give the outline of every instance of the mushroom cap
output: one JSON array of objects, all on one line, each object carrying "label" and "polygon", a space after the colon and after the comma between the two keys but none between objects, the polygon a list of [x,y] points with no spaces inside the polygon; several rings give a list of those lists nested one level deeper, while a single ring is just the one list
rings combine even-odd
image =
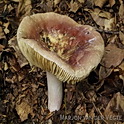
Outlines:
[{"label": "mushroom cap", "polygon": [[24,17],[22,21],[19,26],[17,33],[17,38],[18,44],[22,52],[27,59],[30,63],[31,64],[41,68],[46,71],[50,72],[55,75],[61,81],[71,83],[75,83],[87,77],[89,74],[99,63],[100,62],[104,52],[104,42],[101,36],[95,29],[90,26],[86,25],[81,25],[77,23],[73,20],[67,16],[58,14],[56,13],[50,12],[48,13],[43,13],[35,14],[30,16]]}]

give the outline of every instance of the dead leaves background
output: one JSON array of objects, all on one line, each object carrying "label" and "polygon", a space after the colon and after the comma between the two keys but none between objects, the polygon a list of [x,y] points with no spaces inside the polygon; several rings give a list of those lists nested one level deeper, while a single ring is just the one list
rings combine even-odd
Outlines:
[{"label": "dead leaves background", "polygon": [[[64,124],[65,123],[69,124],[76,123],[76,124],[83,123],[107,123],[112,124],[115,122],[122,124],[124,120],[124,101],[123,103],[124,95],[124,29],[124,0],[57,0],[3,0],[0,3],[0,122],[1,124],[8,123],[8,124],[12,123],[17,124],[21,123],[25,124],[26,123],[30,124],[35,123],[60,123]],[[64,84],[64,95],[63,104],[61,110],[57,112],[53,113],[49,113],[47,106],[47,97],[46,80],[46,76],[44,72],[39,68],[31,69],[27,61],[23,56],[19,50],[16,40],[16,34],[18,26],[21,20],[26,16],[31,15],[36,13],[47,12],[51,11],[56,12],[62,14],[64,14],[72,18],[76,21],[81,24],[87,24],[93,26],[96,30],[100,32],[105,42],[105,53],[101,62],[96,70],[90,74],[90,76],[84,81],[80,82],[76,85],[72,85]],[[82,119],[77,121],[75,120],[60,120],[59,114],[69,115],[73,116],[76,115],[80,115],[85,117],[89,116],[93,118],[96,116],[106,116],[110,115],[114,117],[121,116],[121,120],[113,120],[105,118],[101,120],[84,120]]]}]

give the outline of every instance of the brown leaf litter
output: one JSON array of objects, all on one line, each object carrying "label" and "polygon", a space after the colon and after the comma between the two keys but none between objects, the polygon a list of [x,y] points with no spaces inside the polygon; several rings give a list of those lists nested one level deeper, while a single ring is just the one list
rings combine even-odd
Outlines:
[{"label": "brown leaf litter", "polygon": [[[73,124],[73,123],[78,124],[86,123],[95,124],[113,124],[115,123],[120,124],[124,124],[124,102],[123,104],[124,96],[124,10],[124,0],[68,0],[70,1],[62,0],[42,0],[44,1],[36,0],[35,1],[29,0],[4,0],[0,2],[0,123],[3,124],[40,124],[40,123],[44,124],[48,123]],[[16,36],[18,26],[23,17],[37,13],[50,12],[48,11],[52,11],[60,14],[64,14],[70,17],[80,24],[87,24],[93,26],[96,30],[100,32],[105,42],[105,53],[101,62],[95,70],[85,80],[80,82],[75,85],[63,84],[64,90],[64,96],[62,106],[60,110],[52,113],[49,112],[47,106],[47,97],[46,74],[40,69],[35,67],[31,68],[28,62],[21,53],[18,47]]]}]

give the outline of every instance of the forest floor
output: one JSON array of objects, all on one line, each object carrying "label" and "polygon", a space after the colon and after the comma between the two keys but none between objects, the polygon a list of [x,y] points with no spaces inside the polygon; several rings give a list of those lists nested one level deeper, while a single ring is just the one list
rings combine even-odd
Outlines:
[{"label": "forest floor", "polygon": [[[124,1],[122,0],[0,0],[0,124],[67,124],[124,124]],[[19,50],[16,37],[18,27],[22,19],[26,16],[31,15],[37,13],[44,13],[46,12],[55,12],[61,14],[66,15],[70,17],[78,23],[83,24],[89,25],[95,28],[102,36],[104,40],[105,44],[105,53],[101,62],[95,70],[84,80],[78,83],[73,85],[71,84],[63,83],[64,91],[64,96],[62,104],[61,109],[52,113],[50,113],[47,107],[48,100],[47,93],[46,73],[39,68],[32,69],[27,61],[23,56]]]}]

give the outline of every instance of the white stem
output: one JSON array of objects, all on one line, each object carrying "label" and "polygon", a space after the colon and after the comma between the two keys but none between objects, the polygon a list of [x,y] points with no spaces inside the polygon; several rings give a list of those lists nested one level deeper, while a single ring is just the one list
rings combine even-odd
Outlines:
[{"label": "white stem", "polygon": [[61,106],[63,94],[62,87],[62,82],[57,79],[56,76],[55,76],[49,72],[47,72],[47,78],[48,92],[48,108],[50,111],[51,112],[56,111],[54,110],[59,110]]}]

